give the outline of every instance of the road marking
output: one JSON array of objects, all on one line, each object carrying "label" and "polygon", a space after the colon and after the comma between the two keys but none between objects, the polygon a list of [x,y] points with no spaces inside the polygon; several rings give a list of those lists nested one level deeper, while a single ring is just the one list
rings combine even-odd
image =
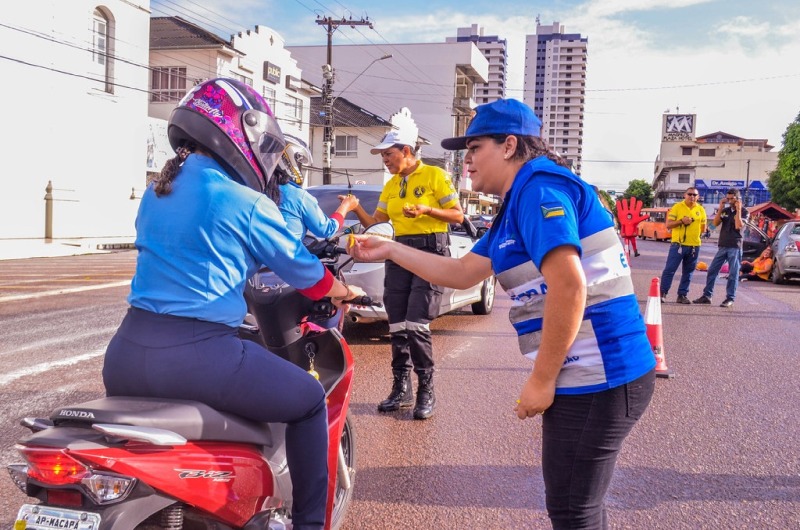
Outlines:
[{"label": "road marking", "polygon": [[130,285],[131,280],[122,281],[81,287],[69,288],[61,289],[21,295],[0,296],[0,303],[7,302],[24,300],[57,295],[81,292],[101,289],[125,286]]},{"label": "road marking", "polygon": [[64,366],[68,366],[103,355],[106,349],[100,349],[58,361],[42,363],[37,365],[31,366],[0,376],[0,387],[21,378],[32,375],[37,375],[55,368],[59,368]]}]

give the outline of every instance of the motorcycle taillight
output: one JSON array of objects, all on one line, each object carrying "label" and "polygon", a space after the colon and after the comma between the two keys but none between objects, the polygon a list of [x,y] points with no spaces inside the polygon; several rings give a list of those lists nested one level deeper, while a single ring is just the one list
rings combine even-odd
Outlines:
[{"label": "motorcycle taillight", "polygon": [[27,472],[29,477],[44,484],[55,485],[80,484],[83,479],[90,475],[90,470],[81,462],[71,457],[62,449],[17,445],[16,448],[27,462],[28,466]]}]

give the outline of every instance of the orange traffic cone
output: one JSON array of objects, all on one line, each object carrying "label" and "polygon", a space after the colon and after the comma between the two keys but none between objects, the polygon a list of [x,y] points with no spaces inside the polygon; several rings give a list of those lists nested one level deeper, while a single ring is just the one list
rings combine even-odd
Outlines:
[{"label": "orange traffic cone", "polygon": [[646,333],[654,353],[656,362],[656,377],[671,378],[675,376],[667,366],[663,346],[663,340],[660,297],[660,283],[658,278],[653,278],[652,280],[645,312]]}]

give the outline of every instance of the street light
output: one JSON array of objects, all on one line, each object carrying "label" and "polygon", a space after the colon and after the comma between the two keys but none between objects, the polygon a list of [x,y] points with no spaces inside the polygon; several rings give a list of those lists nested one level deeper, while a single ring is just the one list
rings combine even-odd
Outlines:
[{"label": "street light", "polygon": [[323,108],[325,120],[324,120],[323,143],[323,184],[331,184],[332,162],[332,145],[334,137],[333,132],[334,126],[333,121],[333,104],[342,94],[376,62],[392,58],[393,54],[387,54],[375,59],[374,59],[334,98],[332,98],[333,77],[333,70],[329,59],[329,63],[323,66],[323,76],[325,80],[323,87]]},{"label": "street light", "polygon": [[332,103],[334,102],[351,86],[374,64],[379,61],[389,59],[393,57],[393,54],[387,54],[385,55],[374,59],[347,85],[344,89],[340,91],[338,95],[334,98]]}]

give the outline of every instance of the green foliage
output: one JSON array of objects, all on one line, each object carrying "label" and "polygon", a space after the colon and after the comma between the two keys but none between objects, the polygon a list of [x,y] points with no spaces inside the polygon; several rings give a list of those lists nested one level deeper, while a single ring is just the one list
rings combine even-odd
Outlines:
[{"label": "green foliage", "polygon": [[767,186],[775,203],[792,212],[800,207],[800,113],[788,126],[783,136],[783,147],[778,156],[777,168],[771,172],[768,181]]},{"label": "green foliage", "polygon": [[645,179],[636,179],[629,181],[628,187],[622,196],[626,198],[635,197],[641,201],[644,207],[651,207],[654,199],[653,190],[650,184]]},{"label": "green foliage", "polygon": [[596,189],[598,196],[606,209],[608,209],[616,218],[616,205],[615,201],[609,193],[606,190]]}]

